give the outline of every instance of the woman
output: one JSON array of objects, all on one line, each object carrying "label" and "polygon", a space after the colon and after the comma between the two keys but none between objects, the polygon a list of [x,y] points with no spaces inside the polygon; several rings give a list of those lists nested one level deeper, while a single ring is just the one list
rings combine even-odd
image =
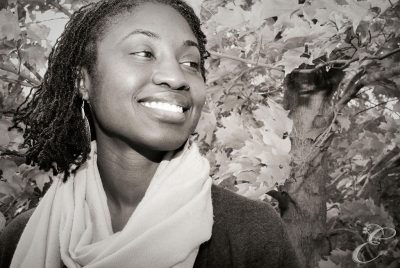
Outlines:
[{"label": "woman", "polygon": [[[180,0],[127,1],[109,0],[87,6],[75,13],[49,57],[49,66],[43,82],[30,102],[15,120],[26,124],[25,141],[29,146],[28,161],[59,174],[33,214],[25,214],[14,220],[2,234],[1,245],[3,267],[11,261],[11,267],[261,267],[297,267],[297,260],[279,217],[268,205],[246,199],[212,185],[207,161],[199,153],[196,145],[187,141],[196,126],[205,100],[204,70],[205,46],[206,41],[198,19],[191,8]],[[88,116],[95,141],[91,143]]]}]

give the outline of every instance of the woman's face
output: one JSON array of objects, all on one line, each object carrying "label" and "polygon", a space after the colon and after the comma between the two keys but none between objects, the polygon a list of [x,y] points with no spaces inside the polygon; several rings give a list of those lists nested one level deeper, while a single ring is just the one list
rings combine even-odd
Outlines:
[{"label": "woman's face", "polygon": [[132,12],[116,16],[107,27],[104,35],[97,43],[97,59],[95,73],[89,76],[87,85],[89,96],[89,101],[95,118],[96,136],[103,135],[113,140],[126,142],[131,146],[159,151],[167,151],[177,149],[186,141],[198,122],[205,99],[205,87],[200,70],[200,53],[197,47],[197,41],[187,22],[179,13],[169,6],[161,4],[145,3],[136,8]]}]

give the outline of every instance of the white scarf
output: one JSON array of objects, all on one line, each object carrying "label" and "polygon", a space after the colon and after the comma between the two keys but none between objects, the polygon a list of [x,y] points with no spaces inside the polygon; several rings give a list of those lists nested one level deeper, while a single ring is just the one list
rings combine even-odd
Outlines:
[{"label": "white scarf", "polygon": [[13,258],[11,267],[59,268],[64,263],[68,268],[77,267],[128,267],[192,267],[198,252],[199,246],[210,238],[213,221],[213,213],[211,199],[211,180],[209,176],[209,162],[201,156],[196,145],[186,146],[184,150],[174,155],[170,152],[160,164],[143,198],[121,232],[113,233],[109,209],[97,166],[97,154],[93,143],[90,159],[79,169],[74,178],[70,178],[65,184],[57,177],[31,217],[21,237]]}]

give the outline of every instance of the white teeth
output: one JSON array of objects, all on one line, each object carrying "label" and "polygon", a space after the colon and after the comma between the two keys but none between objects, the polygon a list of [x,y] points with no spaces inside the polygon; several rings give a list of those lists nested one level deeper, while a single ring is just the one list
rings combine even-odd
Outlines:
[{"label": "white teeth", "polygon": [[141,104],[147,107],[167,111],[181,113],[183,113],[183,108],[180,106],[179,106],[172,104],[160,102],[142,102]]}]

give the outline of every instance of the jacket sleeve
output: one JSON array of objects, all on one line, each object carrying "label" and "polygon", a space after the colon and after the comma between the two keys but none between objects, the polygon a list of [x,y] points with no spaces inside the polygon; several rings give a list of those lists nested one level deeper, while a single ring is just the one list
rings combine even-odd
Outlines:
[{"label": "jacket sleeve", "polygon": [[10,266],[13,255],[18,243],[20,237],[28,221],[34,210],[32,209],[27,211],[20,214],[14,219],[1,231],[0,236],[0,268],[6,268]]}]

